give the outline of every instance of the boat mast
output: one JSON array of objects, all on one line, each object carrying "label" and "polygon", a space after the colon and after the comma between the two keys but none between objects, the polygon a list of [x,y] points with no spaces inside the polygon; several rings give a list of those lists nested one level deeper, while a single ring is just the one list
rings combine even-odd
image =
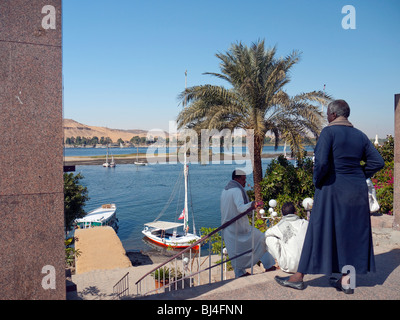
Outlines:
[{"label": "boat mast", "polygon": [[[185,212],[184,217],[184,229],[185,235],[187,234],[188,230],[188,168],[186,158],[186,149],[184,152],[184,175],[185,193],[184,208]],[[185,92],[187,88],[187,69],[185,72]],[[186,98],[186,94],[185,96],[185,104],[184,108],[186,108],[186,102],[187,104]]]},{"label": "boat mast", "polygon": [[186,150],[184,153],[184,179],[185,189],[184,212],[185,210],[184,219],[184,227],[185,235],[187,234],[188,230],[188,168],[186,160]]},{"label": "boat mast", "polygon": [[187,87],[187,69],[185,72],[185,95],[184,108],[186,108],[187,104],[187,98],[186,94],[187,95],[186,91]]}]

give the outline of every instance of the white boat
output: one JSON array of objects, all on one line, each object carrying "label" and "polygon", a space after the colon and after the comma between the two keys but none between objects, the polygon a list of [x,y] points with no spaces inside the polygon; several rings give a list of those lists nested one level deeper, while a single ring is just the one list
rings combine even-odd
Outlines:
[{"label": "white boat", "polygon": [[110,167],[110,164],[108,159],[109,153],[109,149],[107,144],[106,162],[104,164],[103,162],[103,167]]},{"label": "white boat", "polygon": [[[177,227],[183,227],[184,231],[184,223],[179,223],[160,221],[154,221],[156,222],[146,223],[143,231],[142,232],[146,237],[149,240],[159,246],[166,247],[171,247],[175,249],[183,249],[188,247],[195,242],[201,238],[190,233],[181,232],[177,232]],[[194,249],[198,249],[197,245]]]},{"label": "white boat", "polygon": [[109,165],[111,167],[116,167],[116,164],[114,160],[114,158],[112,155],[112,159]]},{"label": "white boat", "polygon": [[110,226],[116,229],[118,228],[117,223],[118,221],[116,217],[116,212],[117,208],[115,204],[105,204],[100,207],[96,209],[91,211],[85,216],[81,218],[75,220],[75,224],[78,228],[83,229],[94,227],[105,226]]},{"label": "white boat", "polygon": [[284,147],[284,151],[283,149],[284,154],[284,158],[287,159],[286,147],[287,148],[286,142],[285,140]]},{"label": "white boat", "polygon": [[109,162],[109,148],[107,145],[106,161],[107,162],[103,163],[103,167],[116,167],[116,163],[115,163],[113,155],[112,156],[111,162]]},{"label": "white boat", "polygon": [[[171,247],[175,249],[182,249],[188,247],[201,238],[196,235],[196,231],[193,229],[193,233],[189,233],[188,218],[189,218],[187,189],[188,181],[188,167],[186,163],[186,153],[184,159],[184,172],[185,194],[184,209],[179,219],[183,219],[183,223],[177,222],[157,221],[157,219],[152,222],[144,224],[144,229],[142,232],[147,239],[160,246],[167,247]],[[178,231],[181,226],[182,230]],[[198,249],[197,245],[194,249]]]},{"label": "white boat", "polygon": [[376,134],[375,140],[374,144],[376,145],[374,146],[379,146],[379,141],[378,134]]},{"label": "white boat", "polygon": [[292,157],[288,157],[287,154],[286,149],[287,147],[286,140],[284,144],[284,148],[283,152],[284,150],[284,155],[283,155],[285,159],[290,160],[294,160],[294,158]]},{"label": "white boat", "polygon": [[147,164],[147,163],[139,161],[140,162],[136,161],[133,163],[138,166],[146,166]]},{"label": "white boat", "polygon": [[137,149],[137,158],[136,156],[137,160],[133,162],[135,163],[134,164],[137,166],[146,166],[147,164],[147,163],[143,161],[139,161],[138,156],[138,146]]}]

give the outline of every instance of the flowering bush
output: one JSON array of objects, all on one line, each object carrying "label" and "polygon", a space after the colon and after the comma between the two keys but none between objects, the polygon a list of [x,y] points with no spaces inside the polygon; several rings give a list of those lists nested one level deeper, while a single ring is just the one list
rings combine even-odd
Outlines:
[{"label": "flowering bush", "polygon": [[393,174],[394,170],[394,138],[390,134],[385,142],[382,146],[377,146],[377,149],[383,158],[385,162],[385,167],[380,171],[375,174],[371,179],[375,187],[378,201],[381,207],[380,212],[386,214],[393,215],[393,186],[394,178]]},{"label": "flowering bush", "polygon": [[385,213],[391,215],[393,211],[393,179],[394,181],[393,172],[393,162],[391,162],[386,164],[384,169],[383,169],[378,173],[371,179],[375,187],[378,201],[381,207],[380,212]]}]

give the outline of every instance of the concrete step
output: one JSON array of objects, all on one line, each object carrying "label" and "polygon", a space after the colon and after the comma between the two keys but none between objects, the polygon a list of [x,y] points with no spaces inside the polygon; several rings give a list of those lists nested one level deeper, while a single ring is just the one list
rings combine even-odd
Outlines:
[{"label": "concrete step", "polygon": [[176,291],[168,292],[156,295],[143,297],[131,297],[128,299],[143,300],[211,300],[215,301],[226,300],[280,300],[284,299],[305,300],[400,300],[400,247],[386,247],[375,248],[375,260],[377,269],[377,273],[371,273],[356,276],[356,286],[355,293],[351,295],[347,295],[331,287],[329,283],[329,276],[321,275],[306,275],[304,279],[306,286],[305,290],[297,290],[280,286],[274,279],[275,275],[282,276],[289,275],[281,270],[261,273],[237,279],[232,279],[224,281]]},{"label": "concrete step", "polygon": [[[394,231],[388,228],[374,228],[373,232],[375,257],[377,272],[364,275],[357,275],[356,289],[354,295],[346,295],[329,286],[329,276],[319,275],[305,275],[306,290],[300,291],[279,286],[274,279],[275,275],[283,276],[288,275],[280,270],[266,273],[260,268],[256,266],[254,270],[255,275],[233,280],[233,271],[227,273],[228,280],[220,282],[220,268],[215,268],[211,279],[219,282],[208,284],[208,274],[204,273],[201,280],[202,285],[190,288],[186,286],[184,290],[177,290],[138,298],[135,284],[138,279],[158,265],[160,261],[155,264],[147,264],[125,268],[119,268],[111,270],[95,270],[82,274],[72,275],[72,281],[77,285],[77,290],[74,294],[70,293],[66,294],[68,299],[96,299],[103,300],[116,298],[113,294],[113,286],[129,271],[129,283],[131,296],[123,299],[148,300],[158,299],[173,300],[244,300],[305,299],[391,299],[400,300],[400,231]],[[150,278],[149,283],[153,280]]]}]

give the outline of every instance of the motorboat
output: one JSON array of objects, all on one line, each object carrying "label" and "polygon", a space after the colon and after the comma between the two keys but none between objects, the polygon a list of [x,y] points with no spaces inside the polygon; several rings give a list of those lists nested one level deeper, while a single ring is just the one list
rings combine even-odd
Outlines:
[{"label": "motorboat", "polygon": [[110,226],[117,230],[119,225],[117,224],[118,220],[116,217],[116,211],[117,209],[116,204],[111,204],[104,204],[100,207],[87,213],[83,218],[76,219],[74,222],[77,228],[83,229],[95,227],[106,226]]}]

